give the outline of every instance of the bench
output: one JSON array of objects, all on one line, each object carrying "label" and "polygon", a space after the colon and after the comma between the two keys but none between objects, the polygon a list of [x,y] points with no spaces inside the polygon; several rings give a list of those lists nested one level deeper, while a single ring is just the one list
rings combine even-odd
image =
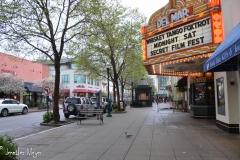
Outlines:
[{"label": "bench", "polygon": [[[88,118],[91,119],[95,119],[100,120],[100,125],[103,124],[103,109],[82,109],[78,112],[77,117],[78,121],[77,124],[81,124],[81,120],[84,119]],[[87,117],[88,114],[97,115],[92,117]],[[83,115],[85,116],[82,116]]]}]

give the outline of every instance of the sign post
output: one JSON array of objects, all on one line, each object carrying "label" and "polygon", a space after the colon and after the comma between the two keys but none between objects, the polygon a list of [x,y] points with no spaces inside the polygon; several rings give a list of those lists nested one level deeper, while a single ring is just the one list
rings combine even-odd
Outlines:
[{"label": "sign post", "polygon": [[47,108],[47,112],[49,112],[49,96],[51,89],[50,91],[50,87],[46,86],[45,88],[44,86],[44,93],[46,97]]}]

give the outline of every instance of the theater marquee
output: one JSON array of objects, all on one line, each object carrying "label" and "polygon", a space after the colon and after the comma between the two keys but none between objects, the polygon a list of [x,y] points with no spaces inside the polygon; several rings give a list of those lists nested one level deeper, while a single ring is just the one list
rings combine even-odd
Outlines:
[{"label": "theater marquee", "polygon": [[212,42],[212,37],[211,24],[210,17],[208,17],[201,20],[182,26],[155,36],[147,39],[146,41],[147,47],[147,58],[151,58],[157,56],[161,54],[170,53],[189,48],[194,47]]},{"label": "theater marquee", "polygon": [[147,24],[141,27],[142,41],[142,47],[143,55],[142,53],[143,64],[150,75],[186,76],[190,73],[195,73],[202,72],[202,65],[212,54],[224,38],[221,11],[219,0],[206,1],[204,0],[169,0],[169,3],[152,14]]}]

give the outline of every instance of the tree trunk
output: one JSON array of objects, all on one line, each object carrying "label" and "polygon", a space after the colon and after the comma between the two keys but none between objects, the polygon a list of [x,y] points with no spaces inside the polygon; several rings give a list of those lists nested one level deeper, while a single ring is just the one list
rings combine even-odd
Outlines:
[{"label": "tree trunk", "polygon": [[116,83],[117,97],[118,110],[120,111],[120,98],[119,89],[118,80],[116,80],[116,82],[114,83]]},{"label": "tree trunk", "polygon": [[55,122],[56,123],[60,121],[59,106],[59,93],[60,77],[60,58],[59,60],[55,58],[55,80],[54,95],[54,100],[53,115],[53,119]]},{"label": "tree trunk", "polygon": [[116,101],[116,95],[115,88],[116,90],[115,85],[113,82],[113,103],[112,101],[113,105]]}]

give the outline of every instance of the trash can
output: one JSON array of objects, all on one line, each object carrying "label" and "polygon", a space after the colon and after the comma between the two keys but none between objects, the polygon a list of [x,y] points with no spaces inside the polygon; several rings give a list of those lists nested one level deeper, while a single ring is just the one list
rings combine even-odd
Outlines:
[{"label": "trash can", "polygon": [[125,111],[125,102],[124,101],[120,101],[120,110]]}]

